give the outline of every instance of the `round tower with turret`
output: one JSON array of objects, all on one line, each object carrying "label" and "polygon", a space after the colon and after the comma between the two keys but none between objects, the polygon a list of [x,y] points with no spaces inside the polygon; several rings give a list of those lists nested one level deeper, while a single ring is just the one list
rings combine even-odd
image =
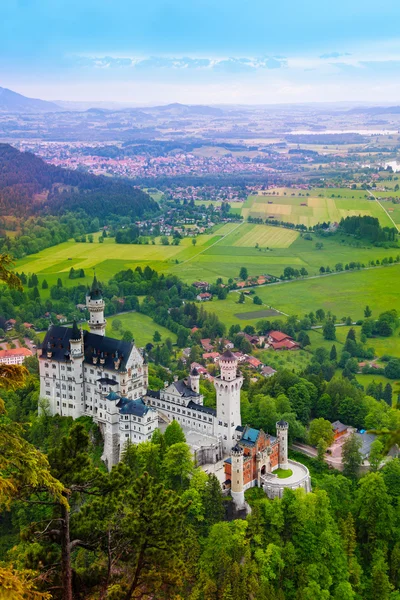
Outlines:
[{"label": "round tower with turret", "polygon": [[244,485],[243,459],[244,455],[243,448],[236,444],[231,450],[231,495],[236,508],[239,510],[245,508]]},{"label": "round tower with turret", "polygon": [[216,434],[220,437],[223,447],[223,451],[225,455],[229,454],[232,447],[236,443],[238,435],[237,427],[241,426],[240,401],[240,392],[243,382],[243,378],[237,375],[237,366],[238,362],[236,357],[230,350],[226,350],[220,357],[219,362],[220,372],[220,376],[214,378],[214,384],[216,391],[217,408],[216,423]]},{"label": "round tower with turret", "polygon": [[285,420],[281,420],[276,423],[276,427],[277,435],[279,446],[279,467],[283,469],[289,469],[288,460],[288,431],[289,425]]},{"label": "round tower with turret", "polygon": [[102,292],[99,286],[96,276],[94,276],[93,284],[86,298],[86,305],[90,315],[88,323],[90,332],[99,335],[104,336],[105,334],[106,321],[104,317],[104,310],[105,304],[102,296]]},{"label": "round tower with turret", "polygon": [[74,320],[69,342],[70,346],[69,358],[71,366],[71,371],[72,379],[69,385],[72,389],[73,403],[73,418],[77,418],[83,415],[85,411],[84,386],[83,370],[84,354],[84,349],[83,332],[79,329],[75,320]]},{"label": "round tower with turret", "polygon": [[198,394],[200,393],[200,375],[196,367],[195,367],[191,370],[189,379],[190,385],[190,387],[192,391]]}]

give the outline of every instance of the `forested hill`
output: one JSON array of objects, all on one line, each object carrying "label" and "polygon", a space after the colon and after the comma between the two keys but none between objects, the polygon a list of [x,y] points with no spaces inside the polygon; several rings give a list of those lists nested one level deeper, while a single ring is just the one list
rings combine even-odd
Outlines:
[{"label": "forested hill", "polygon": [[137,217],[157,211],[158,207],[149,195],[127,183],[116,180],[53,166],[46,163],[41,159],[30,153],[21,152],[7,144],[0,144],[0,216],[13,215],[17,216],[37,214],[60,214],[67,212],[82,210],[89,215],[103,219],[112,214]]}]

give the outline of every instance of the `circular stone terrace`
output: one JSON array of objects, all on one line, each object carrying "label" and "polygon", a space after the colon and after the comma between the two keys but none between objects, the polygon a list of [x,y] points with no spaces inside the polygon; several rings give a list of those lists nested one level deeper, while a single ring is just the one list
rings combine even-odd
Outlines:
[{"label": "circular stone terrace", "polygon": [[288,460],[288,468],[293,472],[288,478],[281,478],[272,472],[261,476],[261,485],[269,498],[282,497],[284,490],[288,488],[291,489],[303,488],[307,492],[311,492],[311,481],[308,468],[302,464],[292,460]]}]

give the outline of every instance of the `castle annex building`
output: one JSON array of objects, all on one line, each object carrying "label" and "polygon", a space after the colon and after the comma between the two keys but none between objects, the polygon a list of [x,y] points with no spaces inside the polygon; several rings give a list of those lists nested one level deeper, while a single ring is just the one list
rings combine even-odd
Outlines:
[{"label": "castle annex building", "polygon": [[158,413],[142,401],[147,389],[147,367],[141,354],[134,344],[105,337],[104,301],[95,277],[92,287],[86,298],[86,305],[89,311],[89,331],[79,330],[75,322],[72,328],[61,326],[50,326],[44,340],[39,358],[40,382],[40,397],[47,399],[50,413],[70,416],[74,419],[84,415],[91,416],[99,426],[103,434],[105,443],[104,458],[109,468],[118,462],[122,451],[127,441],[137,443],[150,439],[158,424]]}]

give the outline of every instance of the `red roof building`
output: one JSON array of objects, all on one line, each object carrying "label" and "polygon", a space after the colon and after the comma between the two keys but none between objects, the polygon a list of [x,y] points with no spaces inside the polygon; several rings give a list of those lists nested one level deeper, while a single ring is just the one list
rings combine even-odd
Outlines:
[{"label": "red roof building", "polygon": [[0,363],[4,364],[13,365],[21,365],[24,361],[26,357],[33,355],[32,351],[26,348],[22,347],[22,348],[9,349],[5,350],[0,350]]}]

